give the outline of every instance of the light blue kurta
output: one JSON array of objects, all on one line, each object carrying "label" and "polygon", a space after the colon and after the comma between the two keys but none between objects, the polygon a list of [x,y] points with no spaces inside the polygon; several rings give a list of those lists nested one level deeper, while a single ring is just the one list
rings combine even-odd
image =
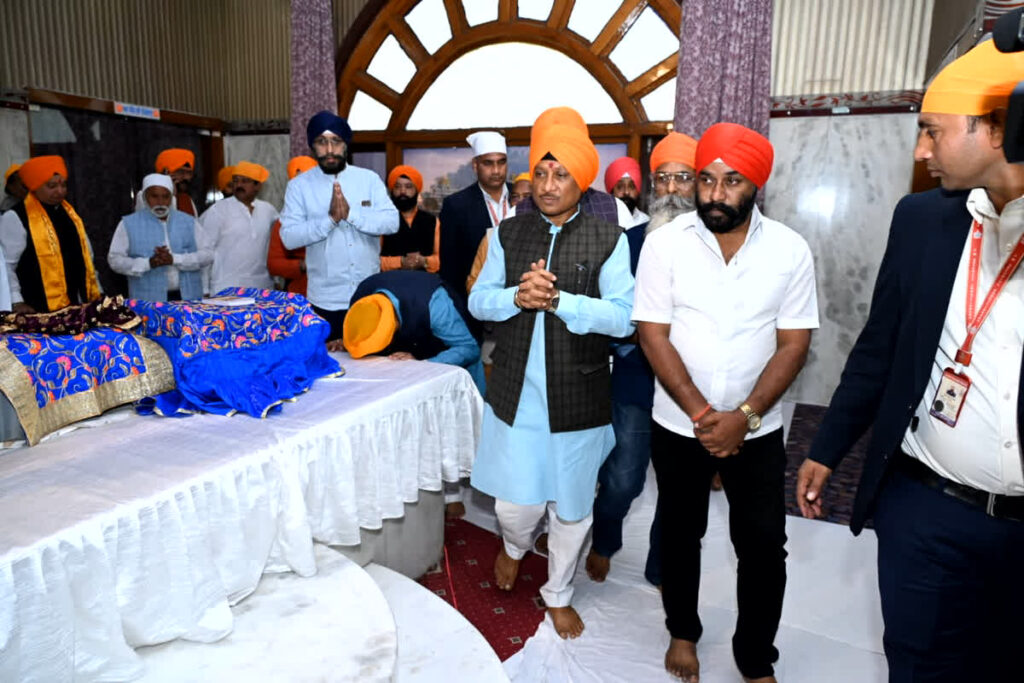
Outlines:
[{"label": "light blue kurta", "polygon": [[[481,439],[471,478],[474,487],[501,500],[523,505],[532,505],[553,501],[557,503],[559,517],[567,521],[577,521],[590,513],[594,499],[598,470],[615,443],[611,425],[569,432],[552,433],[549,424],[545,352],[544,315],[557,315],[574,334],[600,333],[615,337],[629,336],[635,328],[630,321],[634,282],[630,269],[628,241],[623,234],[607,261],[602,265],[599,278],[600,299],[561,292],[557,313],[537,314],[526,366],[524,383],[513,426],[497,418],[490,406],[485,404]],[[504,321],[520,313],[514,302],[516,287],[505,287],[505,262],[500,225],[490,240],[486,262],[469,297],[470,312],[480,320]],[[561,228],[551,225],[552,240],[548,255],[548,261]]]}]

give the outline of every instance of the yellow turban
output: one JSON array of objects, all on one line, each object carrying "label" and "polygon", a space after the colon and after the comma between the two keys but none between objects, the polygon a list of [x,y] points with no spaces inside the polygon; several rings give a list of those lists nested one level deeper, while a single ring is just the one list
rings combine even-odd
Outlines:
[{"label": "yellow turban", "polygon": [[302,155],[291,158],[288,163],[287,168],[288,179],[292,179],[296,176],[316,166],[317,164],[316,160],[307,155]]},{"label": "yellow turban", "polygon": [[991,40],[987,40],[946,66],[934,79],[924,95],[921,112],[974,116],[987,114],[995,109],[1007,106],[1010,94],[1019,81],[1024,80],[1024,52],[1000,53]]},{"label": "yellow turban", "polygon": [[158,156],[155,165],[155,171],[162,173],[172,173],[186,165],[195,170],[195,159],[194,154],[190,150],[177,148],[173,148],[162,151]]},{"label": "yellow turban", "polygon": [[247,161],[242,161],[234,165],[234,175],[249,178],[261,183],[266,181],[270,174],[266,168],[258,164]]},{"label": "yellow turban", "polygon": [[414,185],[417,189],[417,192],[422,192],[423,180],[421,173],[413,167],[408,165],[399,165],[392,169],[387,178],[387,185],[389,190],[393,188],[396,181],[402,176],[407,177]]},{"label": "yellow turban", "polygon": [[397,316],[390,298],[382,293],[376,293],[358,300],[349,309],[343,324],[343,345],[354,359],[382,351],[390,345],[398,326]]},{"label": "yellow turban", "polygon": [[517,175],[513,180],[513,184],[523,181],[532,182],[532,176],[530,172],[524,172]]},{"label": "yellow turban", "polygon": [[13,173],[17,172],[21,168],[21,164],[14,163],[10,165],[5,172],[4,179],[5,185]]},{"label": "yellow turban", "polygon": [[19,170],[19,176],[30,191],[36,190],[51,180],[54,175],[59,175],[65,179],[69,178],[66,164],[61,156],[51,155],[31,158],[23,164]]},{"label": "yellow turban", "polygon": [[585,191],[594,181],[598,173],[600,161],[598,152],[586,133],[577,128],[558,124],[538,130],[536,124],[530,135],[534,140],[530,148],[530,169],[535,169],[538,163],[549,153],[565,168],[575,180],[581,191]]},{"label": "yellow turban", "polygon": [[217,177],[217,186],[222,192],[226,192],[227,189],[232,180],[235,173],[233,166],[226,166],[219,171]]}]

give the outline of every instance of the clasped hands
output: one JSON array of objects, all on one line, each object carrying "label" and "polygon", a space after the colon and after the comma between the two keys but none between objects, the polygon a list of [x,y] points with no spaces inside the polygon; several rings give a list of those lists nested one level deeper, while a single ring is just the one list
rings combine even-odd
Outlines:
[{"label": "clasped hands", "polygon": [[348,219],[350,208],[348,203],[342,191],[340,184],[336,181],[333,185],[332,197],[329,209],[329,215],[334,223],[339,223],[344,220]]},{"label": "clasped hands", "polygon": [[426,268],[426,260],[420,252],[409,252],[401,258],[401,268],[407,270],[422,270]]},{"label": "clasped hands", "polygon": [[516,300],[519,306],[524,309],[543,310],[550,310],[551,300],[559,293],[554,284],[557,278],[553,273],[545,269],[546,264],[545,259],[539,259],[538,261],[531,263],[531,270],[522,274],[516,294]]},{"label": "clasped hands", "polygon": [[741,410],[737,409],[732,411],[722,411],[712,410],[707,414],[694,423],[694,434],[703,446],[715,457],[723,458],[737,454],[748,432],[748,425],[746,417]]},{"label": "clasped hands", "polygon": [[154,269],[158,267],[165,266],[173,264],[173,256],[167,246],[157,246],[149,260],[150,267]]}]

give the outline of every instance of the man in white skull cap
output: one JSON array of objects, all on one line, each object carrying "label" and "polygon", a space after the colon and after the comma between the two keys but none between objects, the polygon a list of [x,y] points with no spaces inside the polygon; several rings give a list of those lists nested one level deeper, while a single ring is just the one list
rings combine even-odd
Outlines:
[{"label": "man in white skull cap", "polygon": [[134,212],[122,218],[115,230],[108,253],[108,262],[112,270],[127,277],[130,298],[152,301],[193,300],[202,298],[201,268],[212,263],[213,251],[194,217],[177,210],[174,205],[174,185],[169,175],[154,173],[145,176],[140,194],[142,201]]}]

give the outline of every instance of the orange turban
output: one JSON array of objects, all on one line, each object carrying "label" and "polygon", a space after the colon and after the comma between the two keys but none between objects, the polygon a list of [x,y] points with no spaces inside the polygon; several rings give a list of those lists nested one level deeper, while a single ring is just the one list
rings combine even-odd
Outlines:
[{"label": "orange turban", "polygon": [[343,345],[354,359],[382,351],[390,345],[399,324],[394,307],[389,297],[382,293],[375,293],[358,300],[349,309],[343,324]]},{"label": "orange turban", "polygon": [[735,123],[717,123],[708,128],[697,143],[695,169],[699,172],[716,160],[720,159],[728,166],[741,174],[761,189],[771,173],[774,156],[773,148],[768,139],[755,131]]},{"label": "orange turban", "polygon": [[266,181],[270,174],[266,168],[258,164],[247,161],[242,161],[234,165],[234,175],[249,178],[261,183]]},{"label": "orange turban", "polygon": [[190,168],[195,169],[195,159],[194,154],[190,150],[177,148],[173,148],[162,151],[157,157],[155,165],[155,171],[162,173],[171,173],[181,168],[187,164]]},{"label": "orange turban", "polygon": [[52,155],[31,158],[23,164],[18,171],[21,179],[30,191],[36,190],[48,182],[55,174],[67,179],[68,175],[66,164],[61,156]]},{"label": "orange turban", "polygon": [[21,164],[14,163],[10,165],[5,172],[4,177],[5,184],[9,179],[13,173],[17,172],[21,167]]},{"label": "orange turban", "polygon": [[[559,106],[547,109],[538,116],[531,129],[531,137],[530,144],[533,145],[535,140],[536,131],[542,130],[553,125],[562,125],[581,130],[585,135],[590,136],[585,122],[581,115],[574,109],[566,106]],[[534,166],[535,165],[531,165],[531,172]]]},{"label": "orange turban", "polygon": [[946,66],[934,79],[924,95],[920,112],[975,116],[987,114],[995,109],[1006,107],[1011,93],[1017,84],[1024,79],[1024,52],[1002,53],[996,49],[992,40],[986,40]]},{"label": "orange turban", "polygon": [[530,172],[524,172],[517,175],[513,180],[513,185],[521,181],[532,182],[532,176]]},{"label": "orange turban", "polygon": [[228,186],[231,182],[233,177],[235,174],[234,167],[230,166],[226,166],[219,171],[217,177],[217,186],[222,192],[226,192]]},{"label": "orange turban", "polygon": [[606,192],[610,193],[617,183],[624,177],[630,177],[634,182],[635,186],[639,189],[642,182],[640,167],[639,163],[631,157],[620,157],[614,161],[607,167],[604,178]]},{"label": "orange turban", "polygon": [[405,165],[399,165],[392,169],[387,178],[387,185],[389,190],[394,187],[395,183],[401,176],[405,176],[414,184],[418,192],[422,192],[423,183],[423,179],[421,174],[418,170],[411,166]]},{"label": "orange turban", "polygon": [[289,179],[292,179],[299,174],[311,169],[317,165],[317,161],[313,158],[307,155],[301,155],[291,158],[287,165],[287,174]]},{"label": "orange turban", "polygon": [[653,149],[650,158],[650,172],[656,172],[658,167],[665,163],[681,163],[696,169],[695,156],[698,144],[696,140],[689,136],[678,132],[671,132],[658,142]]},{"label": "orange turban", "polygon": [[536,124],[530,135],[534,140],[530,148],[530,168],[535,169],[538,163],[549,153],[568,171],[582,191],[586,190],[596,178],[600,162],[598,152],[586,133],[575,127],[556,124],[537,131]]}]

